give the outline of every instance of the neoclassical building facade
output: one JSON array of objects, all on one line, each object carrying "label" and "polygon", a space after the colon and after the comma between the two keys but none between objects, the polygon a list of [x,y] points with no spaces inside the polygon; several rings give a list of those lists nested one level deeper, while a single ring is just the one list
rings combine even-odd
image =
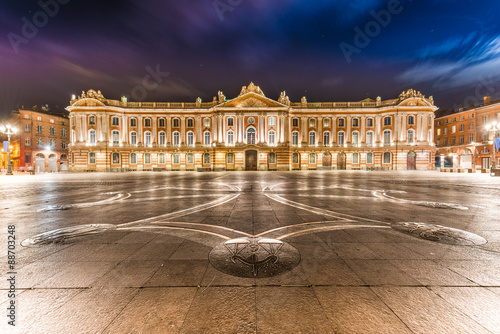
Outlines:
[{"label": "neoclassical building facade", "polygon": [[221,91],[213,101],[203,103],[199,97],[194,103],[144,102],[128,102],[124,96],[120,101],[107,99],[98,91],[90,90],[78,97],[74,96],[67,108],[70,114],[70,160],[69,167],[71,171],[94,171],[248,170],[322,170],[365,169],[403,170],[410,169],[430,169],[434,167],[433,153],[435,149],[433,141],[434,112],[437,108],[432,97],[427,98],[420,93],[411,89],[390,100],[368,99],[358,102],[308,102],[305,96],[299,102],[291,102],[284,91],[277,100],[267,98],[259,87],[251,83],[243,88],[237,98],[227,99]]}]

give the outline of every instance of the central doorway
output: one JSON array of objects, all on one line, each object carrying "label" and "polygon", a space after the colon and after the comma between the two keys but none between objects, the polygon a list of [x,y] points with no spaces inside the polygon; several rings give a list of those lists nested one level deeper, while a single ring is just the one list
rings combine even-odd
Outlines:
[{"label": "central doorway", "polygon": [[257,151],[255,150],[247,150],[245,153],[245,170],[250,171],[256,171],[257,169]]},{"label": "central doorway", "polygon": [[342,153],[338,153],[337,158],[337,170],[346,170],[346,156],[344,152],[340,152]]},{"label": "central doorway", "polygon": [[416,153],[412,151],[410,151],[407,156],[407,170],[416,170]]},{"label": "central doorway", "polygon": [[322,163],[323,167],[331,167],[332,158],[330,153],[329,152],[325,152],[323,155],[323,159]]}]

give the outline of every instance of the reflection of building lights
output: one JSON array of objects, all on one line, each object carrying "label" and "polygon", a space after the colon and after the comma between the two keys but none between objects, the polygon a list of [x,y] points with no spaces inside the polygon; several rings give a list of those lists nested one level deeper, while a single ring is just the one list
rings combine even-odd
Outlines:
[{"label": "reflection of building lights", "polygon": [[51,149],[50,145],[49,147],[48,145],[45,149],[45,150],[50,151]]}]

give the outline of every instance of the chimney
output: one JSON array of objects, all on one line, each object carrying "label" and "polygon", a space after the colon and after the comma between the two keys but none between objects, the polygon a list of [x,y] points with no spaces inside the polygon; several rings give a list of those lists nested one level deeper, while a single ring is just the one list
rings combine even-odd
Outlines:
[{"label": "chimney", "polygon": [[489,104],[491,104],[491,96],[484,96],[484,105]]}]

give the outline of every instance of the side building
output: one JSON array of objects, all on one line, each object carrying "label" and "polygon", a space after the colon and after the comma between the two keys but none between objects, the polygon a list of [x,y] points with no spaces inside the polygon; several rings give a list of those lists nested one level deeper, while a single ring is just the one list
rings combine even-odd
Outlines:
[{"label": "side building", "polygon": [[[435,168],[458,168],[478,170],[488,170],[493,162],[493,139],[500,131],[490,131],[485,128],[489,125],[500,123],[500,100],[496,101],[491,101],[491,96],[485,96],[483,104],[476,106],[465,108],[461,108],[458,112],[450,111],[442,111],[436,112],[435,123],[435,137],[436,145]],[[497,165],[500,163],[500,156],[496,155]]]},{"label": "side building", "polygon": [[422,170],[434,168],[434,112],[437,108],[431,98],[425,98],[422,94],[411,89],[402,93],[395,99],[382,101],[380,97],[375,100],[368,99],[358,102],[308,102],[304,96],[300,102],[291,102],[284,91],[276,101],[266,97],[260,88],[252,83],[244,87],[235,99],[227,99],[221,91],[213,101],[202,103],[200,97],[193,103],[153,102],[128,102],[124,96],[121,101],[107,99],[98,91],[91,90],[71,100],[67,109],[70,113],[70,171],[182,170],[261,170],[374,169],[395,170],[418,169]]},{"label": "side building", "polygon": [[25,171],[32,168],[37,172],[55,172],[68,170],[69,119],[66,115],[62,114],[51,113],[45,110],[36,110],[20,109],[12,112],[11,119],[11,124],[18,129],[18,133],[15,137],[12,159],[14,169],[20,171]]}]

